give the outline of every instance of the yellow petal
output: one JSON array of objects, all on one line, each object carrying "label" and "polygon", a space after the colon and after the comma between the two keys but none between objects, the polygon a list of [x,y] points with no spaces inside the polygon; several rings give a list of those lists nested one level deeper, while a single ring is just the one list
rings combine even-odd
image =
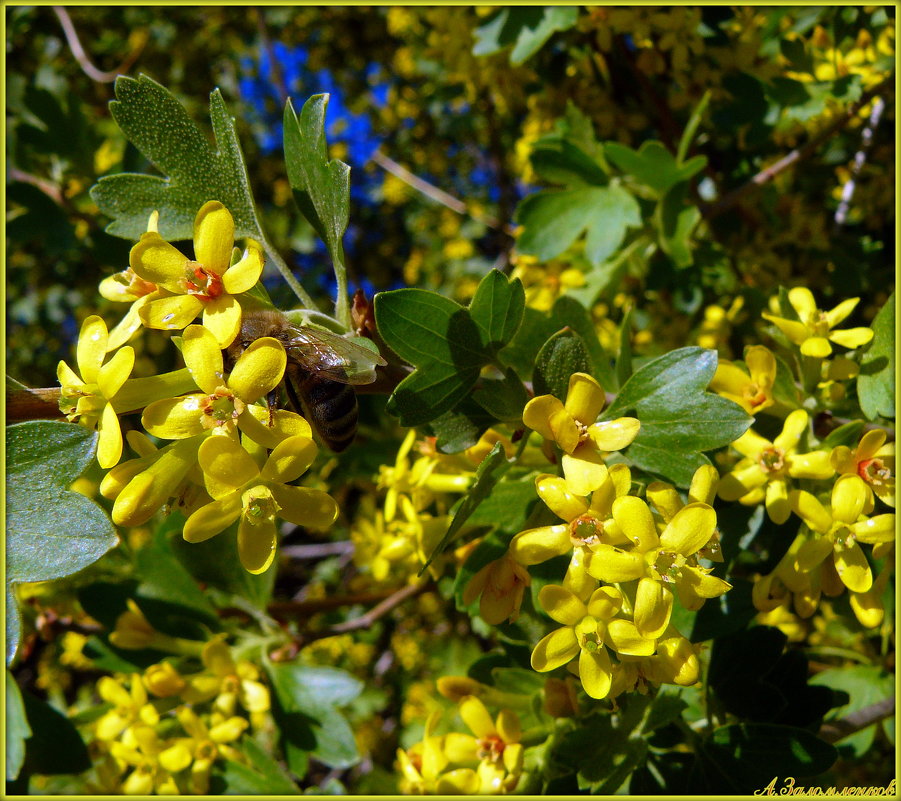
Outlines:
[{"label": "yellow petal", "polygon": [[639,551],[646,551],[656,547],[659,541],[651,511],[645,502],[633,496],[623,496],[614,501],[612,511],[614,519],[630,542],[634,543]]},{"label": "yellow petal", "polygon": [[581,651],[573,628],[567,626],[553,631],[540,640],[533,650],[531,657],[531,665],[537,672],[545,672],[553,670],[571,661]]},{"label": "yellow petal", "polygon": [[588,573],[599,580],[610,583],[616,583],[633,580],[642,576],[645,571],[645,563],[640,553],[634,552],[628,552],[604,543],[594,546],[587,568]]},{"label": "yellow petal", "polygon": [[[563,403],[552,395],[541,395],[530,400],[526,405],[523,412],[523,421],[526,426],[538,432],[544,439],[554,440],[555,436],[550,424],[551,417],[558,414],[564,410]],[[575,431],[575,423],[573,422],[573,428]]]},{"label": "yellow petal", "polygon": [[623,595],[616,587],[605,586],[595,589],[589,599],[587,605],[587,610],[588,614],[597,620],[607,620],[611,619],[619,612],[623,605]]},{"label": "yellow petal", "polygon": [[224,489],[210,493],[215,497],[220,496],[230,488],[237,488],[258,477],[260,469],[250,454],[229,436],[211,436],[204,440],[198,451],[198,461],[204,473],[219,484],[223,485]]},{"label": "yellow petal", "polygon": [[164,439],[181,439],[202,433],[204,429],[201,421],[202,413],[200,409],[200,403],[207,396],[196,394],[190,396],[166,399],[149,404],[145,409],[140,421],[147,432],[156,437]]},{"label": "yellow petal", "polygon": [[772,443],[754,431],[749,429],[740,437],[732,443],[732,447],[744,456],[751,458],[756,459],[761,452],[772,447]]},{"label": "yellow petal", "polygon": [[539,564],[557,556],[568,553],[573,547],[570,535],[570,529],[568,525],[559,525],[542,527],[521,532],[514,536],[509,546],[509,554],[519,563],[526,566]]},{"label": "yellow petal", "polygon": [[672,485],[659,481],[654,481],[646,487],[646,496],[648,500],[661,515],[665,521],[669,521],[682,507],[683,503],[677,491]]},{"label": "yellow petal", "polygon": [[682,686],[691,686],[698,681],[700,670],[700,665],[696,654],[689,641],[683,637],[668,637],[658,643],[658,658],[662,668],[667,672],[670,682]]},{"label": "yellow petal", "polygon": [[91,315],[84,320],[79,335],[76,351],[76,359],[82,380],[86,383],[97,383],[99,372],[105,358],[107,350],[108,333],[105,322],[98,315]]},{"label": "yellow petal", "polygon": [[221,348],[227,348],[237,336],[241,326],[241,307],[238,301],[230,295],[222,295],[203,304],[203,325],[212,332]]},{"label": "yellow petal", "polygon": [[204,393],[211,394],[218,388],[225,384],[223,359],[222,354],[215,337],[208,329],[201,325],[190,325],[184,331],[182,337],[182,354],[187,368],[196,384]]},{"label": "yellow petal", "polygon": [[139,309],[139,315],[145,327],[154,329],[174,331],[181,329],[191,323],[202,310],[203,303],[192,295],[179,294],[162,296],[150,301]]},{"label": "yellow petal", "polygon": [[806,454],[787,454],[786,461],[789,475],[796,478],[817,479],[828,479],[834,474],[829,452],[825,451],[814,451]]},{"label": "yellow petal", "polygon": [[613,649],[620,654],[636,656],[649,656],[653,654],[656,648],[656,640],[642,637],[634,623],[621,619],[614,619],[609,622],[607,629],[607,639]]},{"label": "yellow petal", "polygon": [[593,424],[603,408],[605,401],[605,394],[599,383],[590,375],[583,373],[573,373],[569,382],[565,405],[565,409],[571,416],[585,425]]},{"label": "yellow petal", "polygon": [[747,348],[744,355],[753,382],[763,389],[768,389],[773,386],[776,374],[777,366],[774,354],[767,347],[757,345]]},{"label": "yellow petal", "polygon": [[299,436],[288,438],[279,443],[272,452],[264,465],[260,474],[262,479],[285,484],[292,482],[298,478],[309,468],[319,450],[311,438]]},{"label": "yellow petal", "polygon": [[782,431],[773,441],[774,446],[785,451],[789,451],[795,448],[803,433],[807,430],[809,417],[806,411],[801,408],[790,413],[785,420]]},{"label": "yellow petal", "polygon": [[248,291],[258,282],[264,266],[264,259],[262,253],[257,248],[248,248],[243,258],[227,270],[223,276],[223,286],[226,292],[233,295]]},{"label": "yellow petal", "polygon": [[618,451],[630,445],[638,435],[640,430],[640,422],[634,417],[621,417],[610,421],[596,423],[588,427],[588,435],[600,451]]},{"label": "yellow petal", "polygon": [[[552,511],[560,518],[569,522],[588,511],[589,504],[584,498],[573,492],[567,480],[558,476],[543,474],[536,478],[536,489],[539,496]],[[606,477],[606,467],[604,473]]]},{"label": "yellow petal", "polygon": [[667,525],[660,538],[660,546],[661,550],[689,556],[697,552],[710,540],[716,526],[716,514],[712,508],[706,504],[698,503],[691,503],[682,508]]},{"label": "yellow petal", "polygon": [[183,530],[183,537],[187,542],[194,543],[202,542],[221,532],[239,518],[242,509],[241,496],[239,492],[235,491],[196,510],[186,521]]},{"label": "yellow petal", "polygon": [[99,434],[97,456],[99,465],[105,469],[109,469],[118,463],[121,457],[123,445],[119,420],[112,406],[108,404],[104,407],[97,429]]},{"label": "yellow petal", "polygon": [[229,266],[234,240],[234,221],[229,211],[219,201],[207,201],[199,211],[194,222],[194,247],[196,260],[204,266],[213,270],[221,276]]},{"label": "yellow petal", "polygon": [[595,652],[581,651],[579,658],[579,678],[586,693],[591,697],[597,699],[606,698],[609,693],[612,681],[612,666],[610,656],[606,649],[602,647]]},{"label": "yellow petal", "polygon": [[724,360],[719,362],[710,386],[713,391],[721,394],[726,393],[732,396],[742,397],[746,387],[752,383],[749,375],[736,364]]},{"label": "yellow petal", "polygon": [[882,514],[856,523],[850,526],[855,538],[862,542],[870,544],[887,543],[895,540],[895,514]]},{"label": "yellow petal", "polygon": [[251,525],[246,516],[242,515],[238,529],[238,538],[237,542],[239,558],[243,567],[252,574],[259,574],[265,572],[270,566],[274,560],[276,549],[276,528],[273,520],[265,520]]},{"label": "yellow petal", "polygon": [[123,384],[127,381],[135,364],[135,350],[127,345],[123,348],[120,348],[107,363],[102,366],[97,376],[97,385],[100,389],[100,394],[109,401],[121,388]]},{"label": "yellow petal", "polygon": [[789,493],[787,484],[784,479],[777,478],[770,481],[766,486],[765,507],[770,520],[779,525],[785,523],[791,515],[791,504],[789,500]]},{"label": "yellow petal", "polygon": [[160,296],[156,293],[151,293],[136,300],[129,308],[125,315],[115,327],[110,331],[107,346],[108,350],[115,350],[130,340],[135,333],[142,327],[139,311],[146,304]]},{"label": "yellow petal", "polygon": [[867,499],[868,495],[865,483],[859,476],[850,475],[840,477],[834,484],[831,497],[832,515],[833,519],[847,524],[855,523],[860,517]]},{"label": "yellow petal", "polygon": [[573,493],[577,495],[588,495],[601,486],[607,477],[608,472],[601,455],[587,442],[578,445],[571,454],[564,452],[561,459],[561,463],[566,481]]},{"label": "yellow petal", "polygon": [[865,555],[859,545],[853,541],[848,545],[836,548],[834,554],[835,568],[842,582],[853,592],[863,593],[868,591],[872,585],[872,573]]},{"label": "yellow petal", "polygon": [[805,341],[808,337],[809,333],[807,328],[803,323],[783,318],[764,312],[761,316],[776,325],[786,336],[792,343],[799,345]]},{"label": "yellow petal", "polygon": [[796,286],[795,288],[788,291],[788,301],[801,319],[806,321],[817,314],[817,303],[813,296],[813,293],[805,286]]},{"label": "yellow petal", "polygon": [[866,344],[872,340],[874,334],[873,329],[862,327],[847,329],[830,332],[829,337],[831,341],[848,348],[856,348]]},{"label": "yellow petal", "polygon": [[689,503],[695,503],[712,504],[716,494],[717,485],[719,480],[719,475],[716,469],[711,465],[703,465],[697,469],[693,475],[688,494]]},{"label": "yellow petal", "polygon": [[166,241],[157,232],[146,232],[130,251],[129,264],[133,271],[145,280],[178,291],[184,291],[180,289],[185,276],[185,269],[188,261],[187,257]]},{"label": "yellow petal", "polygon": [[698,599],[707,599],[719,597],[729,590],[732,585],[725,581],[710,574],[702,568],[687,565],[682,567],[680,586],[685,585]]},{"label": "yellow petal", "polygon": [[668,626],[673,606],[673,595],[665,588],[661,582],[644,576],[639,582],[637,589],[634,610],[634,623],[639,634],[643,637],[650,639],[657,639]]},{"label": "yellow petal", "polygon": [[270,423],[268,410],[256,405],[247,407],[238,420],[238,424],[242,432],[247,435],[250,439],[268,449],[273,449],[282,441],[291,436],[302,436],[312,439],[312,430],[304,418],[292,412],[285,410],[276,410]]},{"label": "yellow petal", "polygon": [[270,488],[273,496],[280,507],[279,516],[292,523],[320,531],[327,529],[337,518],[339,510],[337,504],[333,498],[323,491],[311,488],[273,484]]},{"label": "yellow petal", "polygon": [[521,740],[522,734],[522,729],[520,720],[517,714],[508,709],[501,709],[498,715],[495,728],[503,741],[507,744],[517,744]]},{"label": "yellow petal", "polygon": [[228,386],[243,400],[249,404],[264,396],[280,384],[283,377],[287,359],[284,347],[279,341],[271,337],[265,337],[255,341],[241,355],[228,379]]},{"label": "yellow petal", "polygon": [[860,298],[850,298],[840,303],[830,311],[826,312],[826,318],[829,328],[834,328],[850,315],[859,302]]},{"label": "yellow petal", "polygon": [[884,606],[881,599],[883,587],[879,586],[878,578],[869,591],[862,593],[850,593],[850,604],[854,613],[861,625],[867,628],[874,628],[880,625],[884,617]]},{"label": "yellow petal", "polygon": [[[816,358],[827,358],[832,352],[832,348],[827,338],[814,336],[808,338],[801,343],[801,353],[805,356]],[[830,336],[830,339],[834,337]]]},{"label": "yellow petal", "polygon": [[460,715],[464,722],[477,738],[483,739],[497,734],[493,721],[483,702],[474,696],[469,696],[460,703],[459,710]]},{"label": "yellow petal", "polygon": [[554,621],[569,626],[573,626],[580,622],[588,612],[586,605],[569,590],[559,585],[548,584],[541,588],[538,598],[540,605]]}]

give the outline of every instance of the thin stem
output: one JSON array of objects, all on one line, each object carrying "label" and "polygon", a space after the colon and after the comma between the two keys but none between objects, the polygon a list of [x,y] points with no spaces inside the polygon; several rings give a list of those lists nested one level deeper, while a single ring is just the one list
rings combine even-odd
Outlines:
[{"label": "thin stem", "polygon": [[509,225],[503,226],[493,217],[476,214],[469,210],[464,202],[417,176],[378,149],[372,156],[372,161],[382,168],[430,199],[462,215],[468,216],[494,230],[503,230],[507,233],[512,235],[515,229]]},{"label": "thin stem", "polygon": [[336,281],[336,290],[335,313],[336,319],[344,326],[345,330],[351,330],[352,324],[350,313],[348,289],[347,272],[343,257],[343,248],[339,240],[337,247],[337,253],[333,254],[333,264]]},{"label": "thin stem", "polygon": [[273,262],[283,278],[298,298],[303,306],[307,308],[315,308],[315,303],[312,298],[294,277],[289,267],[264,235],[262,239],[261,243],[267,255]]},{"label": "thin stem", "polygon": [[359,617],[331,627],[325,636],[370,628],[378,620],[406,601],[424,592],[431,584],[431,578],[415,584],[411,584],[399,590],[366,613]]},{"label": "thin stem", "polygon": [[836,230],[845,224],[860,173],[866,161],[868,152],[872,144],[874,132],[880,121],[885,105],[881,97],[874,97],[870,118],[861,135],[861,145],[855,156],[851,174],[848,180],[843,186],[840,204],[834,215],[834,226]]},{"label": "thin stem", "polygon": [[119,75],[126,73],[134,63],[147,42],[147,36],[142,37],[135,48],[125,59],[117,69],[107,72],[101,71],[90,60],[81,43],[73,23],[65,8],[61,6],[52,6],[53,10],[60,22],[69,48],[84,73],[93,80],[100,83],[107,83],[114,82]]},{"label": "thin stem", "polygon": [[759,187],[768,183],[779,174],[790,167],[810,157],[822,144],[830,139],[853,119],[860,109],[894,82],[894,73],[865,92],[829,125],[802,147],[794,150],[775,163],[757,173],[746,183],[726,195],[720,200],[707,208],[705,217],[709,220],[733,208],[747,195]]}]

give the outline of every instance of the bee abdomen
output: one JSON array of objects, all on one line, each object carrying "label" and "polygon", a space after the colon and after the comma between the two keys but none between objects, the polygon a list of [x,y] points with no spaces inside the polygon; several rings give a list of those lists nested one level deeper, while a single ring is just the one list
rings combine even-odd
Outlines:
[{"label": "bee abdomen", "polygon": [[355,436],[358,417],[358,406],[355,392],[352,386],[322,378],[313,373],[302,374],[295,377],[297,393],[306,418],[326,445],[335,452],[340,452],[349,446]]}]

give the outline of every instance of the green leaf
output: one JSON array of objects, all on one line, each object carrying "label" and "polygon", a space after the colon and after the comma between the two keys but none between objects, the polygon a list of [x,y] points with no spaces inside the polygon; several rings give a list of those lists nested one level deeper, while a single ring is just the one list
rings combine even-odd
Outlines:
[{"label": "green leaf", "polygon": [[643,143],[638,151],[620,143],[612,142],[605,143],[605,154],[608,160],[625,173],[632,176],[640,183],[654,190],[659,196],[663,196],[671,187],[694,176],[706,166],[707,160],[705,156],[695,156],[681,165],[662,143],[650,139]]},{"label": "green leaf", "polygon": [[297,664],[279,664],[266,666],[276,698],[273,712],[285,741],[284,746],[291,767],[293,752],[308,752],[319,761],[332,768],[348,768],[360,760],[352,730],[345,717],[335,708],[353,700],[362,689],[362,683],[344,671],[331,668],[313,667]]},{"label": "green leaf", "polygon": [[26,742],[32,735],[32,731],[28,723],[22,694],[12,674],[7,669],[6,680],[6,780],[11,781],[17,778],[24,763],[26,752]]},{"label": "green leaf", "polygon": [[681,165],[685,163],[685,158],[691,146],[692,141],[709,103],[711,96],[711,92],[708,88],[693,110],[692,114],[679,142],[677,150],[676,159],[677,163]]},{"label": "green leaf", "polygon": [[861,362],[861,371],[857,381],[857,391],[861,408],[868,419],[873,420],[880,416],[893,419],[895,414],[895,294],[894,291],[872,322],[874,337]]},{"label": "green leaf", "polygon": [[845,446],[853,449],[857,444],[863,431],[865,424],[864,420],[853,420],[831,431],[822,442],[820,448],[824,450],[830,450],[839,446]]},{"label": "green leaf", "polygon": [[587,351],[591,364],[590,373],[606,388],[612,388],[616,382],[613,369],[612,359],[601,344],[598,336],[596,327],[591,315],[583,304],[571,297],[564,296],[557,299],[551,311],[551,317],[557,321],[560,327],[567,326],[580,337]]},{"label": "green leaf", "polygon": [[480,332],[482,349],[493,355],[513,338],[519,328],[525,306],[525,293],[522,283],[518,278],[510,280],[502,273],[496,269],[490,271],[479,283],[469,308],[469,312]]},{"label": "green leaf", "polygon": [[426,426],[431,435],[437,437],[436,448],[443,453],[458,453],[476,444],[483,433],[498,420],[471,397],[464,397],[455,407],[429,422]]},{"label": "green leaf", "polygon": [[219,795],[263,795],[267,796],[276,795],[289,795],[300,794],[300,790],[286,775],[280,774],[263,773],[241,763],[226,759],[223,763],[216,763],[213,769],[210,792]]},{"label": "green leaf", "polygon": [[776,375],[773,387],[773,397],[779,403],[791,409],[799,408],[799,389],[795,382],[794,376],[791,369],[785,361],[778,355],[774,354],[776,362]]},{"label": "green leaf", "polygon": [[688,187],[687,182],[681,182],[671,187],[662,197],[657,208],[657,220],[661,247],[665,253],[669,255],[678,269],[684,269],[694,263],[690,243],[691,234],[701,219],[701,213],[695,205],[685,203]]},{"label": "green leaf", "polygon": [[325,118],[329,97],[328,93],[311,96],[304,105],[298,118],[289,97],[284,111],[284,144],[286,168],[295,199],[302,213],[326,245],[333,262],[344,265],[342,239],[349,220],[349,166],[337,159],[329,161],[325,133]]},{"label": "green leaf", "polygon": [[433,560],[442,554],[465,523],[484,499],[488,497],[495,485],[510,468],[512,464],[506,457],[501,443],[497,443],[477,467],[475,482],[457,507],[447,531],[429,556],[417,575],[421,576]]},{"label": "green leaf", "polygon": [[[74,574],[96,561],[119,542],[115,529],[104,511],[94,501],[68,489],[94,459],[97,435],[75,424],[46,421],[31,421],[9,426],[6,430],[6,449],[7,619],[17,613],[12,588],[16,583],[49,580]],[[18,645],[18,621],[14,622],[7,639],[7,664],[11,661]]]},{"label": "green leaf", "polygon": [[546,261],[560,255],[583,233],[587,233],[585,244],[585,255],[595,267],[605,261],[621,244],[628,228],[641,227],[641,217],[638,203],[630,193],[620,186],[591,186],[560,191],[546,190],[530,195],[521,202],[516,211],[516,220],[524,229],[517,243],[520,251]]},{"label": "green leaf", "polygon": [[24,691],[22,697],[28,721],[32,734],[26,743],[26,768],[27,772],[47,775],[76,774],[88,769],[92,764],[86,747],[79,734],[67,717],[48,704]]},{"label": "green leaf", "polygon": [[379,332],[386,344],[399,356],[418,368],[397,386],[388,402],[388,411],[399,416],[402,426],[415,426],[433,421],[452,409],[467,395],[477,379],[481,366],[490,360],[490,355],[482,346],[482,331],[473,320],[468,310],[452,300],[436,293],[418,289],[401,289],[377,294],[375,298],[375,317]]},{"label": "green leaf", "polygon": [[537,357],[532,377],[533,387],[535,395],[551,394],[561,400],[566,400],[571,375],[578,372],[591,374],[591,366],[587,350],[580,336],[570,329],[564,329],[550,338],[542,348]]},{"label": "green leaf", "polygon": [[205,135],[189,116],[182,105],[168,90],[145,75],[136,79],[120,75],[115,82],[116,100],[110,103],[111,113],[128,140],[167,177],[128,173],[103,177],[91,190],[91,196],[101,212],[113,218],[106,231],[116,236],[136,240],[146,231],[149,214],[156,209],[160,212],[159,235],[170,241],[192,239],[194,218],[201,207],[208,200],[219,200],[233,215],[237,237],[263,238],[256,212],[246,168],[234,126],[218,88],[210,94],[210,113],[216,146],[211,147]]},{"label": "green leaf", "polygon": [[836,749],[805,729],[771,724],[741,723],[719,727],[709,736],[703,746],[705,754],[716,761],[721,772],[729,775],[739,792],[748,793],[766,786],[774,776],[811,777],[824,772],[832,766],[837,757]]},{"label": "green leaf", "polygon": [[522,64],[538,51],[556,31],[565,31],[575,25],[578,15],[578,7],[519,7],[503,9],[494,17],[475,30],[476,43],[473,48],[473,54],[479,56],[487,55],[498,52],[511,44],[516,43],[510,55],[510,63],[515,66]]},{"label": "green leaf", "polygon": [[617,382],[616,386],[620,387],[624,385],[633,373],[631,340],[632,328],[633,307],[630,305],[626,311],[620,326],[619,337],[619,350],[615,367]]},{"label": "green leaf", "polygon": [[522,381],[512,368],[508,368],[504,375],[503,379],[483,379],[481,386],[472,393],[473,400],[495,418],[502,421],[516,422],[521,420],[524,407],[529,399],[529,395]]},{"label": "green leaf", "polygon": [[641,423],[639,435],[625,453],[637,466],[664,477],[682,487],[688,487],[695,469],[709,462],[701,452],[725,446],[736,439],[754,422],[737,404],[705,391],[716,370],[717,352],[696,347],[689,347],[676,350],[650,361],[636,371],[621,389],[616,399],[602,415],[601,420],[609,420],[634,412]]}]

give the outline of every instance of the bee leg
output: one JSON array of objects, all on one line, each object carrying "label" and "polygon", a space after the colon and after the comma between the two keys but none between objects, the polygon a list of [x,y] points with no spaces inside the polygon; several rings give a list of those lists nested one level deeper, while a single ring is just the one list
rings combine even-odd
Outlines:
[{"label": "bee leg", "polygon": [[272,429],[274,422],[274,414],[278,407],[279,398],[278,391],[278,386],[267,394],[267,403],[269,415],[268,426]]}]

